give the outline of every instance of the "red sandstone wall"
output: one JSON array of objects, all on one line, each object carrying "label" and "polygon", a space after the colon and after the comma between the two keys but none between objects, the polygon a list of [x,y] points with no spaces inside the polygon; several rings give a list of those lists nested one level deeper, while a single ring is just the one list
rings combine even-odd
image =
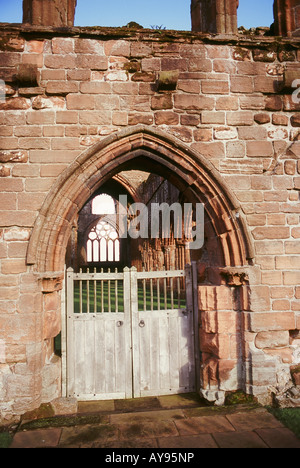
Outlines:
[{"label": "red sandstone wall", "polygon": [[[42,282],[25,260],[27,246],[33,225],[48,193],[57,178],[84,150],[120,129],[142,123],[162,130],[188,145],[210,161],[239,200],[250,230],[255,249],[254,276],[244,292],[251,295],[251,304],[245,305],[242,319],[245,327],[243,353],[252,369],[245,377],[249,389],[263,394],[271,384],[275,388],[281,385],[276,378],[281,373],[289,376],[289,367],[299,363],[300,297],[300,259],[299,194],[300,182],[299,103],[292,100],[292,83],[299,73],[300,43],[276,42],[271,39],[246,39],[230,44],[178,34],[164,43],[159,35],[142,33],[138,36],[117,38],[109,37],[112,30],[90,37],[62,37],[54,32],[43,39],[43,33],[22,33],[2,30],[0,41],[0,77],[6,83],[6,101],[0,105],[0,339],[0,409],[4,418],[59,396],[59,365],[53,359],[50,341],[60,330],[60,287]],[[223,370],[226,376],[231,375],[237,361],[236,326],[227,326],[222,313],[217,317],[208,299],[217,293],[208,289],[200,302],[202,331],[206,364],[203,378],[209,383]],[[158,72],[179,70],[176,90],[158,92],[156,86]],[[221,311],[236,311],[232,297],[219,291]],[[221,365],[214,376],[216,361]],[[50,293],[43,296],[41,288]]]}]

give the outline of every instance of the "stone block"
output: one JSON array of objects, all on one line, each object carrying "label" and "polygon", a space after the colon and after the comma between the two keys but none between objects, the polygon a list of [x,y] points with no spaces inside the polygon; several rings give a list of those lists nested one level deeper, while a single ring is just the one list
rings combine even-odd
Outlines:
[{"label": "stone block", "polygon": [[27,86],[35,87],[38,86],[38,69],[37,65],[31,64],[27,64],[23,63],[18,65],[17,80],[21,83],[22,87]]},{"label": "stone block", "polygon": [[70,110],[91,110],[95,109],[95,98],[94,96],[75,94],[71,94],[67,96],[67,109]]},{"label": "stone block", "polygon": [[271,306],[270,297],[270,291],[268,287],[266,286],[252,286],[251,289],[251,300],[250,298],[251,303],[250,306],[252,311],[257,312],[262,311],[266,311],[270,310]]},{"label": "stone block", "polygon": [[245,322],[249,331],[256,332],[266,331],[295,330],[295,316],[293,312],[275,312],[261,313],[247,313],[245,316]]},{"label": "stone block", "polygon": [[293,381],[296,386],[300,386],[300,365],[295,365],[291,367],[291,373]]},{"label": "stone block", "polygon": [[220,310],[232,310],[233,306],[231,289],[225,286],[216,287],[214,286],[198,286],[198,293],[199,301],[198,305],[200,310],[209,310],[213,311]]},{"label": "stone block", "polygon": [[295,114],[291,116],[291,125],[294,127],[300,127],[300,118],[299,114]]},{"label": "stone block", "polygon": [[0,105],[0,110],[4,111],[5,110],[28,110],[31,106],[31,104],[29,100],[23,97],[14,97],[16,98],[7,99],[5,103],[1,104]]},{"label": "stone block", "polygon": [[214,129],[214,138],[217,140],[233,140],[237,138],[238,136],[237,130],[235,128],[227,127],[219,127]]},{"label": "stone block", "polygon": [[253,113],[250,111],[239,111],[235,112],[227,112],[227,125],[237,126],[241,126],[246,125],[244,126],[249,126],[253,125],[254,120]]},{"label": "stone block", "polygon": [[152,97],[151,102],[151,108],[154,110],[158,110],[171,109],[173,108],[172,95],[170,94],[163,94],[161,95],[157,95]]},{"label": "stone block", "polygon": [[231,76],[230,81],[230,88],[231,92],[236,93],[243,93],[247,94],[253,92],[254,88],[253,78],[248,76],[242,76],[234,75],[236,76]]},{"label": "stone block", "polygon": [[202,83],[202,93],[205,94],[229,94],[229,85],[228,81],[214,80],[203,80]]},{"label": "stone block", "polygon": [[1,164],[0,169],[0,177],[9,177],[11,174],[11,169],[8,167],[2,166]]},{"label": "stone block", "polygon": [[174,98],[174,107],[179,109],[188,110],[213,110],[214,104],[214,99],[210,97],[206,97],[197,95],[192,95],[176,94]]},{"label": "stone block", "polygon": [[198,129],[194,131],[194,137],[195,141],[212,141],[213,137],[212,130],[211,128],[201,128],[203,129]]},{"label": "stone block", "polygon": [[61,315],[59,310],[57,311],[45,311],[44,313],[43,330],[43,339],[46,340],[53,338],[54,338],[58,335],[61,330]]},{"label": "stone block", "polygon": [[179,118],[178,114],[171,111],[159,111],[155,113],[155,121],[156,125],[177,125],[179,122]]},{"label": "stone block", "polygon": [[158,73],[157,87],[158,91],[162,91],[167,90],[171,91],[176,89],[179,75],[179,71],[177,70],[173,70],[175,71],[162,71]]},{"label": "stone block", "polygon": [[246,148],[247,150],[247,155],[250,157],[262,157],[273,156],[274,152],[273,145],[272,147],[272,142],[261,140],[262,141],[256,140],[258,141],[251,141],[247,142]]},{"label": "stone block", "polygon": [[270,122],[271,118],[270,118],[269,114],[265,113],[258,113],[260,114],[255,114],[254,117],[255,122],[262,125]]},{"label": "stone block", "polygon": [[287,331],[271,331],[267,332],[259,332],[256,337],[255,342],[256,347],[260,349],[269,348],[275,348],[284,347],[289,345],[289,332]]},{"label": "stone block", "polygon": [[1,151],[0,154],[0,163],[26,163],[28,160],[28,153],[29,152],[21,150],[23,151]]},{"label": "stone block", "polygon": [[55,415],[77,414],[78,408],[78,402],[76,398],[58,398],[52,401],[51,402],[51,407],[53,408]]}]

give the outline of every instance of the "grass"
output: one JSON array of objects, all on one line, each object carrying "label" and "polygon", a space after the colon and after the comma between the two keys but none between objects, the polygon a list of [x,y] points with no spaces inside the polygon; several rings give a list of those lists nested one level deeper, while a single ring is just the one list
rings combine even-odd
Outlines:
[{"label": "grass", "polygon": [[295,433],[296,436],[300,438],[300,408],[277,408],[267,407],[268,411],[272,414],[284,425],[288,428]]},{"label": "grass", "polygon": [[[81,293],[82,299],[82,313],[87,313],[88,304],[88,296],[89,298],[89,312],[94,314],[95,306],[95,298],[96,300],[96,308],[97,312],[109,312],[109,302],[110,304],[110,312],[124,312],[124,303],[123,298],[124,294],[122,282],[118,281],[117,287],[114,280],[110,282],[106,281],[100,282],[96,280],[96,290],[94,290],[94,284],[92,280],[89,285],[89,294],[87,290],[87,281],[82,281],[82,289]],[[151,292],[149,283],[146,287],[144,298],[144,293],[143,284],[141,283],[138,288],[138,310],[140,311],[147,310],[167,310],[181,308],[185,308],[185,297],[181,297],[180,304],[175,293],[174,294],[173,305],[172,303],[171,292],[168,290],[165,298],[162,290],[158,298],[157,288],[153,287],[152,301],[151,298]],[[80,288],[79,281],[74,281],[74,313],[80,313]]]},{"label": "grass", "polygon": [[[87,289],[87,281],[82,281],[82,313],[87,313],[88,301],[89,296],[89,312],[93,313],[95,309],[95,293],[96,291],[96,312],[109,312],[109,301],[111,307],[111,311],[115,312],[118,308],[118,312],[124,312],[123,293],[123,284],[118,281],[117,291],[116,295],[116,288],[114,280],[111,282],[109,287],[108,281],[101,284],[98,280],[96,283],[96,290],[95,292],[93,282],[90,282],[89,289],[89,295]],[[74,286],[74,313],[80,313],[80,290],[79,281],[75,281]],[[110,295],[110,302],[109,300],[109,294]]]},{"label": "grass", "polygon": [[10,433],[4,432],[2,433],[0,433],[0,449],[5,448],[9,448],[10,445],[12,441],[13,437]]}]

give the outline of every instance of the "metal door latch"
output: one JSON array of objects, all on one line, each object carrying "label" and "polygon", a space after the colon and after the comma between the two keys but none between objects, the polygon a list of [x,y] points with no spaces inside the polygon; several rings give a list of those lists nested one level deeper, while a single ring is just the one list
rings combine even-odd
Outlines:
[{"label": "metal door latch", "polygon": [[118,321],[117,323],[117,327],[121,327],[123,325],[123,321]]},{"label": "metal door latch", "polygon": [[144,320],[142,320],[139,322],[139,326],[142,328],[145,327],[145,323]]}]

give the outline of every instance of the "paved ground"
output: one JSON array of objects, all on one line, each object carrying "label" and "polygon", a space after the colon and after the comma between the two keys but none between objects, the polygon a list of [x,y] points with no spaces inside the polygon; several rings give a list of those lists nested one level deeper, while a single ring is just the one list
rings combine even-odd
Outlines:
[{"label": "paved ground", "polygon": [[300,440],[290,430],[286,428],[264,408],[248,405],[239,405],[219,408],[201,407],[192,396],[172,396],[168,397],[147,398],[138,400],[80,403],[77,415],[65,417],[57,417],[28,422],[23,421],[14,435],[10,448],[78,448],[135,449],[139,448],[162,449],[232,448],[300,448]]}]

